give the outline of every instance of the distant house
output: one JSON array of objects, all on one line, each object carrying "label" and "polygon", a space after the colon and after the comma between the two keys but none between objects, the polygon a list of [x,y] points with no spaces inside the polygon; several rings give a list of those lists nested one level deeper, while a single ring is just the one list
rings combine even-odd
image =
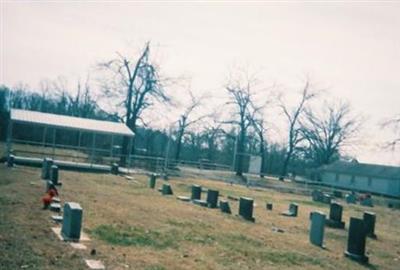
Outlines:
[{"label": "distant house", "polygon": [[388,166],[372,164],[360,163],[355,160],[350,162],[344,161],[338,161],[329,165],[324,166],[320,168],[318,180],[325,184],[348,189],[387,195],[396,197],[400,197],[400,167]]}]

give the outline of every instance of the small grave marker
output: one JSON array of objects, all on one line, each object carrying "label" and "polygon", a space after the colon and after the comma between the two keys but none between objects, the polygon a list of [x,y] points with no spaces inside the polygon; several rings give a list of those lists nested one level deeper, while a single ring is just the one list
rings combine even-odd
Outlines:
[{"label": "small grave marker", "polygon": [[61,232],[62,236],[67,240],[79,240],[81,235],[82,217],[82,210],[81,206],[77,203],[73,202],[67,202],[64,206],[64,210],[62,227]]},{"label": "small grave marker", "polygon": [[250,221],[255,222],[255,218],[253,216],[253,208],[254,200],[251,198],[244,197],[240,197],[239,204],[239,216],[243,217],[246,220]]},{"label": "small grave marker", "polygon": [[189,202],[190,201],[190,197],[184,196],[177,196],[177,199],[185,202]]},{"label": "small grave marker", "polygon": [[156,176],[155,174],[151,174],[149,180],[149,187],[152,189],[154,189],[156,184]]},{"label": "small grave marker", "polygon": [[61,212],[61,205],[58,203],[51,203],[49,208],[50,208],[51,211],[56,212]]},{"label": "small grave marker", "polygon": [[318,190],[313,190],[311,196],[312,194],[312,200],[316,202],[322,202],[323,196],[323,195],[322,191]]},{"label": "small grave marker", "polygon": [[345,197],[346,203],[351,204],[356,204],[356,196],[353,194],[346,194]]},{"label": "small grave marker", "polygon": [[208,207],[211,208],[217,208],[218,204],[219,191],[217,190],[215,190],[209,189],[207,193],[207,199]]},{"label": "small grave marker", "polygon": [[333,196],[337,198],[342,198],[343,196],[342,192],[337,190],[334,190],[333,192]]},{"label": "small grave marker", "polygon": [[349,232],[348,234],[347,249],[345,252],[345,256],[349,258],[357,261],[361,263],[368,263],[368,258],[365,254],[366,234],[366,230],[364,222],[362,219],[351,217],[350,219]]},{"label": "small grave marker", "polygon": [[273,208],[273,204],[271,203],[266,203],[266,209],[268,210],[272,210]]},{"label": "small grave marker", "polygon": [[13,167],[15,162],[15,156],[13,155],[8,155],[7,160],[7,166],[9,167]]},{"label": "small grave marker", "polygon": [[53,160],[50,158],[44,158],[42,164],[42,171],[41,175],[42,179],[46,180],[50,180],[50,169],[53,164]]},{"label": "small grave marker", "polygon": [[221,212],[224,213],[231,214],[231,211],[229,203],[227,200],[220,200],[219,204]]},{"label": "small grave marker", "polygon": [[290,203],[289,208],[288,210],[281,213],[282,215],[290,217],[297,217],[298,213],[298,204],[296,203]]},{"label": "small grave marker", "polygon": [[315,245],[322,247],[323,247],[324,229],[325,222],[326,216],[323,212],[317,211],[315,211],[311,213],[311,217],[310,238],[310,242]]},{"label": "small grave marker", "polygon": [[198,185],[192,185],[191,190],[191,199],[194,200],[200,200],[201,198],[202,187]]},{"label": "small grave marker", "polygon": [[58,185],[59,184],[58,179],[59,179],[59,175],[58,166],[56,165],[52,165],[50,169],[50,178],[51,182],[55,185]]},{"label": "small grave marker", "polygon": [[373,201],[371,197],[367,197],[360,201],[360,205],[371,207],[373,207]]},{"label": "small grave marker", "polygon": [[328,218],[326,221],[326,225],[333,228],[337,228],[344,229],[345,225],[345,222],[342,221],[342,217],[343,207],[342,205],[336,202],[332,202],[330,206],[329,220]]},{"label": "small grave marker", "polygon": [[331,195],[324,193],[322,198],[322,202],[328,204],[330,204],[332,199]]},{"label": "small grave marker", "polygon": [[363,220],[365,225],[366,230],[366,234],[368,237],[376,239],[377,237],[375,233],[375,226],[376,218],[376,214],[372,212],[364,212],[363,216]]},{"label": "small grave marker", "polygon": [[173,192],[171,187],[170,184],[164,183],[162,187],[162,195],[173,195]]},{"label": "small grave marker", "polygon": [[204,206],[202,207],[207,207],[208,204],[207,201],[203,200],[199,200],[195,199],[194,201],[193,199],[193,203],[197,205]]}]

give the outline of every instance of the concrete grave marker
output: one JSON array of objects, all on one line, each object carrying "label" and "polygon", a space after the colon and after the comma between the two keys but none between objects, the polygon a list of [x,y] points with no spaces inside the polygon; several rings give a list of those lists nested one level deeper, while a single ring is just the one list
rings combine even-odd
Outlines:
[{"label": "concrete grave marker", "polygon": [[288,210],[281,213],[282,215],[290,217],[297,217],[298,213],[298,204],[296,203],[290,203],[289,208]]},{"label": "concrete grave marker", "polygon": [[52,215],[51,217],[53,221],[58,222],[62,222],[63,221],[63,217],[59,215]]},{"label": "concrete grave marker", "polygon": [[7,160],[7,166],[9,167],[13,167],[15,162],[15,156],[13,155],[8,155]]},{"label": "concrete grave marker", "polygon": [[42,164],[42,169],[41,178],[45,180],[50,180],[50,169],[53,164],[53,160],[50,158],[44,158]]},{"label": "concrete grave marker", "polygon": [[326,216],[323,212],[317,211],[315,211],[311,213],[311,217],[310,238],[310,242],[315,245],[322,247],[323,247],[324,231]]},{"label": "concrete grave marker", "polygon": [[231,211],[229,203],[227,200],[220,200],[219,204],[221,212],[224,213],[231,214]]},{"label": "concrete grave marker", "polygon": [[82,212],[83,212],[81,207],[78,203],[72,202],[67,202],[64,206],[64,210],[62,227],[61,232],[62,236],[67,240],[78,240],[80,239],[82,223]]},{"label": "concrete grave marker", "polygon": [[117,163],[112,163],[111,168],[111,174],[116,175],[118,175],[119,171],[119,167]]},{"label": "concrete grave marker", "polygon": [[152,189],[154,189],[156,184],[156,176],[155,174],[151,174],[149,180],[149,187]]},{"label": "concrete grave marker", "polygon": [[353,194],[346,194],[345,197],[346,203],[351,204],[356,204],[356,196]]},{"label": "concrete grave marker", "polygon": [[332,202],[330,206],[329,220],[328,218],[326,221],[326,225],[333,228],[337,228],[344,229],[345,225],[345,222],[342,221],[342,217],[343,207],[342,205],[336,202]]},{"label": "concrete grave marker", "polygon": [[201,198],[202,187],[198,185],[192,185],[191,190],[191,199],[194,200],[200,200]]},{"label": "concrete grave marker", "polygon": [[266,206],[267,211],[268,210],[272,210],[273,208],[273,204],[271,203],[267,203]]},{"label": "concrete grave marker", "polygon": [[173,195],[173,192],[171,187],[170,184],[164,183],[162,187],[162,195]]},{"label": "concrete grave marker", "polygon": [[54,212],[61,212],[61,205],[58,203],[51,203],[49,209]]},{"label": "concrete grave marker", "polygon": [[364,212],[363,217],[364,225],[365,223],[366,234],[368,237],[376,239],[377,237],[375,233],[375,226],[376,218],[376,214],[372,212]]},{"label": "concrete grave marker", "polygon": [[208,203],[206,202],[208,201],[195,199],[194,201],[193,199],[193,203],[197,205],[204,206],[202,207],[207,207]]},{"label": "concrete grave marker", "polygon": [[347,249],[345,252],[345,256],[349,258],[357,261],[361,263],[368,263],[368,258],[365,254],[366,236],[366,230],[364,222],[362,219],[351,217],[350,219],[349,232],[348,234]]},{"label": "concrete grave marker", "polygon": [[218,204],[219,191],[217,190],[215,190],[209,189],[207,193],[207,199],[208,207],[211,208],[217,208]]},{"label": "concrete grave marker", "polygon": [[190,201],[190,197],[184,196],[177,196],[177,199],[181,201],[188,202]]},{"label": "concrete grave marker", "polygon": [[101,261],[97,260],[92,260],[86,259],[85,261],[88,267],[93,270],[101,270],[105,269],[105,267],[103,263]]},{"label": "concrete grave marker", "polygon": [[59,183],[58,178],[59,180],[59,175],[58,166],[56,165],[52,165],[50,169],[50,178],[51,182],[55,185],[58,185]]},{"label": "concrete grave marker", "polygon": [[60,198],[58,197],[53,197],[52,200],[53,203],[60,203]]},{"label": "concrete grave marker", "polygon": [[255,222],[255,218],[253,216],[253,208],[254,200],[251,198],[244,197],[240,197],[239,202],[239,216],[243,217],[246,220],[250,221]]}]

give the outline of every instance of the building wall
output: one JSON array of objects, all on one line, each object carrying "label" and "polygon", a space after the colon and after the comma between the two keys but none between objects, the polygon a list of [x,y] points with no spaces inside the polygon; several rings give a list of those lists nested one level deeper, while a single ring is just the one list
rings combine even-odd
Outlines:
[{"label": "building wall", "polygon": [[326,184],[330,185],[344,188],[349,189],[353,189],[370,192],[394,196],[400,196],[400,179],[398,180],[379,178],[374,178],[362,176],[353,176],[349,174],[338,174],[331,172],[322,172],[321,177],[321,181]]}]

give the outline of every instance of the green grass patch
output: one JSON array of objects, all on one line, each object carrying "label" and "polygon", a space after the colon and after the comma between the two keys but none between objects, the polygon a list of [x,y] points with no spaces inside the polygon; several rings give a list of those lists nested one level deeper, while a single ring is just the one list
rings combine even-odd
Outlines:
[{"label": "green grass patch", "polygon": [[176,239],[176,235],[171,232],[161,232],[153,230],[145,229],[138,227],[123,227],[111,225],[100,225],[90,232],[93,235],[98,238],[111,244],[117,245],[128,246],[146,246],[158,249],[173,248],[177,247]]}]

